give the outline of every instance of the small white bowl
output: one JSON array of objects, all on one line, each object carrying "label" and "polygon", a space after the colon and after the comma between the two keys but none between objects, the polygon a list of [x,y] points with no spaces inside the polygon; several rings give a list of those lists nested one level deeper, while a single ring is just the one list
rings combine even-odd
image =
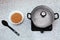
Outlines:
[{"label": "small white bowl", "polygon": [[[22,12],[18,11],[14,11],[10,13],[9,17],[9,21],[13,24],[21,24],[23,22],[24,18],[24,16]],[[20,14],[21,14],[22,18],[22,20],[20,22],[16,23],[12,22],[11,17],[12,15],[16,13],[16,12]]]}]

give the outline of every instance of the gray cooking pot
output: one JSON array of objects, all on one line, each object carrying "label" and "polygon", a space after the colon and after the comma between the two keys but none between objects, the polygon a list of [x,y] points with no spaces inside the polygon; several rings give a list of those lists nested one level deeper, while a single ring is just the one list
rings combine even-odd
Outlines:
[{"label": "gray cooking pot", "polygon": [[[54,21],[55,20],[59,18],[59,14],[58,13],[54,13],[53,10],[48,7],[44,5],[39,5],[41,6],[36,6],[38,7],[34,8],[32,12],[27,14],[27,18],[31,20],[34,24],[35,26],[43,28],[48,26],[51,25]],[[57,15],[57,17],[54,16]]]}]

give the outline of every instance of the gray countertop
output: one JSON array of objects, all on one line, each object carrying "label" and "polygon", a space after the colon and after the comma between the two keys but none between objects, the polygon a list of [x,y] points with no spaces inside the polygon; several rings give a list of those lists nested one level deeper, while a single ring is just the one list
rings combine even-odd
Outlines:
[{"label": "gray countertop", "polygon": [[[59,13],[60,15],[60,0],[0,0],[0,40],[60,40],[60,17],[58,20],[54,21],[53,26],[53,30],[51,31],[47,31],[46,33],[46,31],[42,34],[38,31],[33,31],[35,32],[31,31],[31,22],[28,18],[27,20],[27,13],[29,13],[37,6],[41,5],[45,5],[49,7],[55,12]],[[9,22],[9,16],[11,12],[15,11],[17,11],[15,10],[20,11],[24,14],[24,22],[22,24],[18,25],[14,25]],[[13,28],[18,32],[20,33],[20,36],[18,36],[14,33],[8,28],[4,26],[1,24],[1,20],[5,20],[8,21],[9,25]]]}]

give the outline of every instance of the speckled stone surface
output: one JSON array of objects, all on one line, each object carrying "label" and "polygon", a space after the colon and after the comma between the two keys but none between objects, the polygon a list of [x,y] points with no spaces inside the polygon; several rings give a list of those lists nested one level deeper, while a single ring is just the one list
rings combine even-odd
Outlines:
[{"label": "speckled stone surface", "polygon": [[[55,12],[59,13],[60,15],[60,0],[0,0],[0,40],[60,40],[60,17],[58,20],[54,21],[53,26],[53,30],[51,31],[47,31],[46,33],[46,31],[42,34],[38,31],[33,31],[35,32],[31,31],[31,22],[28,18],[27,20],[27,15],[28,11],[29,13],[37,6],[41,5],[45,5],[49,7]],[[11,12],[15,11],[17,11],[15,10],[20,11],[24,14],[24,22],[22,24],[18,25],[14,25],[9,22],[9,16]],[[20,36],[18,36],[8,28],[2,25],[1,20],[6,20],[12,28],[14,28],[19,34],[20,32]]]}]

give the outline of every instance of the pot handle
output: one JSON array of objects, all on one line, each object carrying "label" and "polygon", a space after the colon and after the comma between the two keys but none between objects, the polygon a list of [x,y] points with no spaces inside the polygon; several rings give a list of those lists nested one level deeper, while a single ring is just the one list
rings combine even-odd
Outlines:
[{"label": "pot handle", "polygon": [[55,18],[54,17],[55,20],[59,18],[59,14],[57,13],[55,13],[53,14],[58,16]]},{"label": "pot handle", "polygon": [[[27,13],[27,18],[31,20],[31,13]],[[29,16],[30,14],[30,18]]]}]

